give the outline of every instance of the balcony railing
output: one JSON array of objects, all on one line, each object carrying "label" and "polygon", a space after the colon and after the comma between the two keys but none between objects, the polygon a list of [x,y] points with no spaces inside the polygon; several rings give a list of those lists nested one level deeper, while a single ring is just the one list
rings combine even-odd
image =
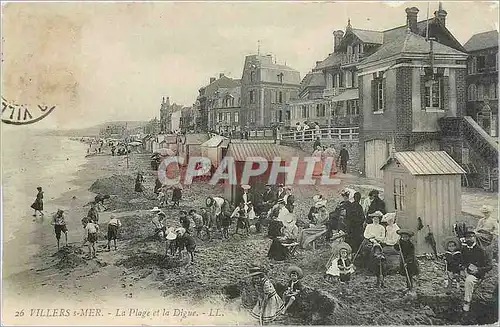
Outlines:
[{"label": "balcony railing", "polygon": [[359,127],[343,127],[339,128],[333,127],[329,127],[325,128],[321,128],[318,135],[314,129],[309,129],[305,131],[295,131],[283,133],[281,135],[281,140],[307,141],[314,141],[318,136],[322,140],[331,140],[335,139],[340,140],[354,140],[358,139],[359,131]]},{"label": "balcony railing", "polygon": [[337,87],[335,88],[325,89],[323,92],[323,97],[331,97],[336,96],[342,93],[345,89],[344,87]]}]

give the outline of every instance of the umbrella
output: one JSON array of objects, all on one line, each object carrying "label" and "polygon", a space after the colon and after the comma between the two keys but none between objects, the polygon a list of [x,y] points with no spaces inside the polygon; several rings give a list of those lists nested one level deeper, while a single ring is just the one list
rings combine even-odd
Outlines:
[{"label": "umbrella", "polygon": [[139,146],[143,144],[139,141],[134,141],[127,144],[130,146]]},{"label": "umbrella", "polygon": [[162,156],[175,156],[175,151],[167,148],[162,148],[158,149],[154,152],[160,154]]},{"label": "umbrella", "polygon": [[436,242],[433,233],[432,233],[429,225],[427,225],[429,232],[425,238],[426,242],[428,242],[432,248],[433,252],[437,259],[437,251]]}]

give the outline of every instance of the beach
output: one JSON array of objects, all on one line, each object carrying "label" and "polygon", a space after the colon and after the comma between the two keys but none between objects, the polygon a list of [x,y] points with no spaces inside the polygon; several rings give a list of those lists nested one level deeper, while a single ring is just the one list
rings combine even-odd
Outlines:
[{"label": "beach", "polygon": [[[149,168],[149,154],[131,153],[127,165],[126,157],[111,156],[107,152],[86,158],[86,145],[63,138],[40,138],[44,151],[56,151],[57,157],[39,152],[45,163],[36,178],[9,176],[21,192],[7,195],[4,191],[4,207],[12,211],[4,215],[4,232],[11,236],[4,242],[3,323],[10,324],[90,325],[185,324],[257,324],[248,314],[256,299],[253,290],[245,277],[249,264],[258,263],[266,268],[279,294],[283,291],[287,281],[286,270],[290,264],[299,265],[304,271],[305,290],[299,312],[279,319],[279,324],[369,324],[375,321],[380,324],[439,324],[456,322],[461,292],[447,296],[443,290],[443,268],[441,262],[424,260],[421,264],[422,273],[418,280],[418,297],[404,298],[404,278],[398,275],[387,276],[387,289],[374,289],[374,277],[361,272],[353,279],[351,295],[339,295],[338,285],[324,280],[325,265],[331,254],[330,246],[319,241],[317,250],[300,250],[295,257],[282,262],[271,261],[266,256],[271,242],[264,234],[234,235],[234,224],[230,230],[231,240],[222,240],[217,237],[210,241],[197,240],[195,262],[189,265],[165,256],[165,243],[153,238],[150,209],[158,204],[152,192],[157,173]],[[100,232],[96,259],[86,259],[88,248],[82,245],[84,231],[80,221],[85,216],[96,193],[110,194],[111,198],[106,204],[107,210],[100,213]],[[184,187],[181,208],[165,208],[167,226],[179,227],[179,209],[201,208],[208,195],[223,195],[223,187],[197,182]],[[320,192],[330,199],[335,198],[341,188],[357,186],[344,183],[336,186],[299,186],[293,191],[301,200],[297,201],[295,212],[301,225],[306,218],[312,195]],[[66,210],[70,245],[58,252],[49,214],[59,208]],[[122,222],[117,251],[105,251],[106,224],[113,212]],[[46,220],[34,222],[30,206],[39,183],[46,191]],[[146,195],[134,192],[135,174],[144,171]],[[483,287],[486,299],[494,299],[493,288]],[[483,307],[495,304],[490,300],[473,303],[492,313]],[[471,322],[487,321],[490,317],[471,317]],[[22,169],[12,164],[3,171]],[[369,188],[357,187],[365,196]],[[327,210],[332,210],[336,202],[330,201]],[[4,183],[4,190],[10,191],[12,185]],[[23,186],[32,179],[32,184]]]}]

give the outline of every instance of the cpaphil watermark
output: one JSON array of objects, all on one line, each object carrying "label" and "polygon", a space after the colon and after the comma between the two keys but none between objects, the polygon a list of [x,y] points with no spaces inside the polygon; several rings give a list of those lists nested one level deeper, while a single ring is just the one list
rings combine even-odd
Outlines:
[{"label": "cpaphil watermark", "polygon": [[337,185],[341,183],[341,180],[335,176],[336,172],[334,158],[321,159],[317,157],[307,157],[303,158],[295,157],[285,162],[282,158],[276,157],[269,161],[261,157],[248,157],[243,164],[238,163],[241,169],[237,170],[237,164],[232,156],[227,156],[219,163],[218,167],[214,170],[210,159],[206,157],[191,157],[186,164],[183,157],[173,156],[168,156],[162,160],[158,168],[158,178],[163,185],[171,186],[180,184],[187,185],[192,184],[193,180],[197,178],[203,178],[208,179],[208,184],[215,185],[222,182],[227,185],[238,185],[249,184],[251,178],[258,178],[268,184],[273,185],[278,184],[278,176],[281,174],[284,178],[286,184],[291,185],[296,183],[300,185],[315,185],[319,181],[320,185]]},{"label": "cpaphil watermark", "polygon": [[55,106],[40,105],[34,106],[30,108],[28,105],[24,104],[19,105],[9,101],[2,97],[2,122],[7,124],[14,125],[23,125],[32,124],[37,122],[43,119],[49,115],[55,108]]}]

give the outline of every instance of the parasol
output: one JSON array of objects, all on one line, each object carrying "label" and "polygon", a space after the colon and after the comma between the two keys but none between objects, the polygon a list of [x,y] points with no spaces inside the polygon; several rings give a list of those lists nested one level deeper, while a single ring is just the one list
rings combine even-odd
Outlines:
[{"label": "parasol", "polygon": [[429,232],[425,237],[426,242],[428,242],[432,248],[433,251],[436,258],[438,257],[437,252],[436,242],[434,237],[433,233],[432,233],[429,225],[427,225]]},{"label": "parasol", "polygon": [[159,148],[161,149],[157,149],[154,153],[157,153],[161,155],[162,156],[175,156],[175,151],[167,148]]}]

